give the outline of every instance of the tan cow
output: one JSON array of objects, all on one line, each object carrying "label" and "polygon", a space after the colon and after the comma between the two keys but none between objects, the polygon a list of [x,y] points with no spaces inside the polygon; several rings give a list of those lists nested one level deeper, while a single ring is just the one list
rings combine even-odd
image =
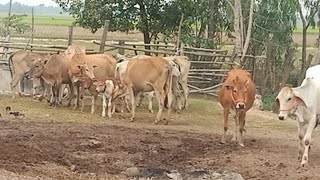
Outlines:
[{"label": "tan cow", "polygon": [[160,57],[150,57],[143,59],[132,59],[129,63],[123,78],[124,83],[127,85],[130,97],[131,103],[131,112],[132,114],[131,121],[133,121],[135,117],[135,110],[136,106],[135,105],[134,94],[140,92],[148,92],[155,91],[158,100],[159,106],[158,113],[154,122],[156,125],[160,120],[163,108],[165,105],[165,100],[167,97],[168,118],[169,120],[170,116],[172,99],[172,67],[170,63],[164,59]]},{"label": "tan cow", "polygon": [[[48,54],[42,54],[29,51],[19,50],[10,55],[9,60],[9,68],[11,75],[12,78],[10,83],[11,85],[12,95],[12,99],[16,98],[15,97],[15,90],[17,85],[22,79],[25,75],[26,71],[27,73],[36,60],[43,61],[51,56]],[[45,89],[45,85],[43,81],[40,81],[43,89],[44,90]],[[35,85],[33,82],[33,96],[35,96]],[[21,91],[19,88],[19,93],[20,95]],[[44,95],[44,91],[43,90],[43,95]]]},{"label": "tan cow", "polygon": [[[175,83],[173,79],[173,83],[172,86],[174,97],[175,95],[175,100],[177,103],[177,108],[181,110],[186,109],[187,107],[187,101],[189,93],[189,89],[187,85],[188,74],[189,74],[191,64],[188,57],[184,56],[171,56],[167,57],[164,57],[164,59],[169,60],[175,63],[178,67],[180,74],[179,76],[175,76],[179,79]],[[180,86],[181,86],[184,98],[183,107],[180,104],[182,100],[181,98],[180,91]]]},{"label": "tan cow", "polygon": [[79,93],[84,91],[80,90],[80,88],[84,88],[78,82],[80,78],[84,76],[85,75],[89,77],[91,79],[97,78],[98,79],[103,79],[106,77],[114,77],[116,63],[116,59],[111,55],[105,54],[99,54],[89,55],[81,54],[78,54],[74,55],[69,66],[68,73],[72,81],[73,85],[76,90],[75,108],[78,108],[79,104],[79,98],[83,95]]},{"label": "tan cow", "polygon": [[[173,56],[169,57],[163,57],[172,65],[173,71],[172,88],[174,97],[173,101],[175,105],[174,107],[181,110],[186,108],[188,93],[189,95],[189,90],[187,86],[187,79],[191,64],[189,61],[188,57],[184,56]],[[119,54],[115,54],[118,61],[116,68],[116,77],[120,78],[122,80],[123,73],[124,73],[127,67],[128,62],[132,59],[140,59],[149,58],[152,56],[142,55],[138,55],[131,58],[128,58],[123,55]],[[152,105],[152,101],[154,94],[154,92],[148,92],[146,93],[140,93],[136,95],[136,98],[137,106],[141,106],[142,102],[144,96],[147,96],[148,100],[148,109],[152,114],[153,112]],[[184,97],[184,105],[182,108],[181,103],[180,87],[181,85]]]},{"label": "tan cow", "polygon": [[[245,120],[246,112],[252,107],[255,97],[256,90],[254,84],[251,79],[251,75],[248,71],[240,69],[233,69],[228,72],[227,77],[220,89],[219,102],[223,106],[224,110],[224,133],[222,137],[221,143],[226,143],[226,133],[228,129],[228,118],[230,111],[235,121],[235,130],[234,135],[232,141],[238,141],[240,146],[244,147],[243,140],[243,133],[245,124]],[[238,140],[238,130],[240,132],[240,136]]]},{"label": "tan cow", "polygon": [[47,83],[52,86],[52,98],[50,104],[54,106],[57,106],[61,99],[60,93],[59,93],[62,89],[62,84],[69,84],[70,88],[69,100],[68,105],[69,106],[73,97],[73,92],[74,92],[70,77],[69,78],[68,71],[69,65],[71,61],[71,59],[73,55],[69,55],[53,55],[49,60],[43,61],[38,61],[33,65],[28,73],[31,77],[35,78],[35,77],[39,78],[40,77]]}]

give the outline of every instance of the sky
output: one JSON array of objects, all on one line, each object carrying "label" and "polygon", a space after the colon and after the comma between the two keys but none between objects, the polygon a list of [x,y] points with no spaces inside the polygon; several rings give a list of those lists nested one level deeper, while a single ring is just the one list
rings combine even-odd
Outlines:
[{"label": "sky", "polygon": [[[13,0],[13,3],[16,2],[27,5],[32,6],[38,5],[40,4],[44,4],[46,6],[53,6],[57,7],[58,5],[52,0]],[[0,4],[6,4],[11,0],[0,0]]]}]

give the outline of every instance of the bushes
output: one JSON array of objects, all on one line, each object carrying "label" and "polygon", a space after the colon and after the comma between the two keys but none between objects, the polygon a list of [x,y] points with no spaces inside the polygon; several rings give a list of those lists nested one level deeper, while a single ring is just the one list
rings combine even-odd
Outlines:
[{"label": "bushes", "polygon": [[274,93],[268,92],[268,94],[267,92],[263,98],[263,100],[264,110],[271,111],[273,111],[275,106],[275,99],[277,95],[278,94]]}]

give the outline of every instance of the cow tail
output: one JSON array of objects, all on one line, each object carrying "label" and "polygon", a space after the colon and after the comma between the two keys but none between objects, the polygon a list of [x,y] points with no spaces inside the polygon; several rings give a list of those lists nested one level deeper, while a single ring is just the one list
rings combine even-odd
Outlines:
[{"label": "cow tail", "polygon": [[12,79],[13,75],[13,69],[11,68],[15,68],[10,66],[13,66],[12,59],[15,54],[16,53],[13,53],[9,56],[8,61],[8,65],[11,76]]},{"label": "cow tail", "polygon": [[172,69],[170,65],[169,66],[167,73],[167,77],[166,82],[164,88],[165,94],[165,98],[164,102],[165,108],[167,108],[168,109],[170,105],[169,106],[168,96],[171,95],[172,95],[172,78],[173,74],[172,73]]}]

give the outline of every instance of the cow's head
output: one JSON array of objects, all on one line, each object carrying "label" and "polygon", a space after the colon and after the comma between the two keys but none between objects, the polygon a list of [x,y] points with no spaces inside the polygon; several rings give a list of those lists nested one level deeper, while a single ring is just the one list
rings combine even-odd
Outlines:
[{"label": "cow's head", "polygon": [[236,109],[245,109],[246,107],[246,100],[248,89],[248,88],[250,81],[248,80],[243,80],[237,76],[232,80],[231,84],[228,84],[224,87],[228,90],[231,91],[231,97],[233,101],[235,104]]},{"label": "cow's head", "polygon": [[32,78],[40,78],[42,76],[44,69],[45,64],[48,62],[48,59],[36,59],[30,69],[26,74],[28,76]]},{"label": "cow's head", "polygon": [[279,112],[278,116],[279,120],[283,120],[287,118],[290,114],[294,113],[299,105],[306,106],[305,102],[296,94],[295,93],[292,88],[288,87],[283,87],[285,88],[282,88],[276,98],[276,102],[279,108]]},{"label": "cow's head", "polygon": [[93,79],[95,78],[94,71],[95,73],[95,69],[99,66],[93,64],[87,63],[86,62],[84,69],[84,74],[90,78]]},{"label": "cow's head", "polygon": [[103,92],[108,91],[110,95],[112,94],[114,87],[113,81],[112,80],[100,81],[96,81],[96,79],[93,83],[96,87],[96,91],[99,92]]}]

